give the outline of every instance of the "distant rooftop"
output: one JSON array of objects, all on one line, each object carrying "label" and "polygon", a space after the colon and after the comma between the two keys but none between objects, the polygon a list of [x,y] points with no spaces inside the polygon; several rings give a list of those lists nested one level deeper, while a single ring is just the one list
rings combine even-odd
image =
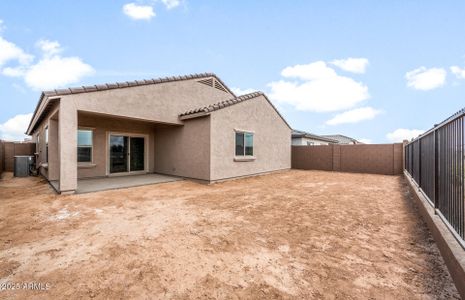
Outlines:
[{"label": "distant rooftop", "polygon": [[334,143],[339,143],[338,140],[323,136],[307,132],[299,130],[292,130],[292,137],[304,137],[327,142]]},{"label": "distant rooftop", "polygon": [[344,135],[339,134],[336,134],[332,135],[321,135],[324,137],[336,140],[341,144],[363,144],[363,143],[355,139]]}]

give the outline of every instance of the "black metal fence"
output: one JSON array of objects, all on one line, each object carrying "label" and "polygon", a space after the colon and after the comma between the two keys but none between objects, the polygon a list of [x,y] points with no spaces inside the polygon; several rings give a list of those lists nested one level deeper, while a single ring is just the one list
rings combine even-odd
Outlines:
[{"label": "black metal fence", "polygon": [[463,109],[412,141],[405,146],[405,169],[409,173],[423,193],[434,207],[437,213],[460,241],[463,247],[465,244],[465,193],[464,189],[465,173],[465,109]]}]

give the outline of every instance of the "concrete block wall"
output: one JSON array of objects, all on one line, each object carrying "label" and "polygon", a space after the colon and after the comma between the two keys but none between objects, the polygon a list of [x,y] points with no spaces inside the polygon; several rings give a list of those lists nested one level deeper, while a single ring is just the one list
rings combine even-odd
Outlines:
[{"label": "concrete block wall", "polygon": [[292,146],[291,157],[291,168],[299,169],[314,170],[320,170],[333,171],[333,158],[332,145],[307,146],[301,145],[303,146]]},{"label": "concrete block wall", "polygon": [[402,174],[403,166],[403,146],[401,143],[395,144],[368,144],[346,145],[337,145],[337,144],[318,146],[292,146],[292,168],[298,169],[335,171],[359,173],[365,173],[391,175],[395,175]]},{"label": "concrete block wall", "polygon": [[8,142],[0,141],[0,173],[3,171],[9,172],[13,172],[14,168],[14,156],[21,155],[34,155],[35,149],[35,143],[31,143],[29,142],[25,143],[15,142]]}]

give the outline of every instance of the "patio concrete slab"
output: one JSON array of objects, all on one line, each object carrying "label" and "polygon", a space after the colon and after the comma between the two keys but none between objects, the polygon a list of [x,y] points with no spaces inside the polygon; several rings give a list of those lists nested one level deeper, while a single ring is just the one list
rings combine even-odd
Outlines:
[{"label": "patio concrete slab", "polygon": [[[137,175],[121,176],[109,177],[86,179],[82,179],[78,180],[78,187],[76,191],[77,194],[94,192],[108,190],[126,188],[139,186],[155,184],[183,180],[182,178],[159,174],[145,174],[141,175]],[[54,181],[50,183],[54,186]]]}]

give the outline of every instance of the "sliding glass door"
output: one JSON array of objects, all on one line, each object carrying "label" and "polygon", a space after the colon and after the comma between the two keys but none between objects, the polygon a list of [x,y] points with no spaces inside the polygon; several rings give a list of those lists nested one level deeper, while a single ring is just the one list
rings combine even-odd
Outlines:
[{"label": "sliding glass door", "polygon": [[145,139],[142,137],[130,137],[130,171],[143,171],[145,168],[145,163],[144,159],[145,155]]},{"label": "sliding glass door", "polygon": [[118,135],[111,134],[109,140],[109,147],[110,151],[109,156],[109,173],[125,173],[145,170],[145,138],[136,136]]},{"label": "sliding glass door", "polygon": [[128,136],[124,136],[110,135],[110,173],[128,172],[128,163],[127,163],[129,151],[128,142]]}]

